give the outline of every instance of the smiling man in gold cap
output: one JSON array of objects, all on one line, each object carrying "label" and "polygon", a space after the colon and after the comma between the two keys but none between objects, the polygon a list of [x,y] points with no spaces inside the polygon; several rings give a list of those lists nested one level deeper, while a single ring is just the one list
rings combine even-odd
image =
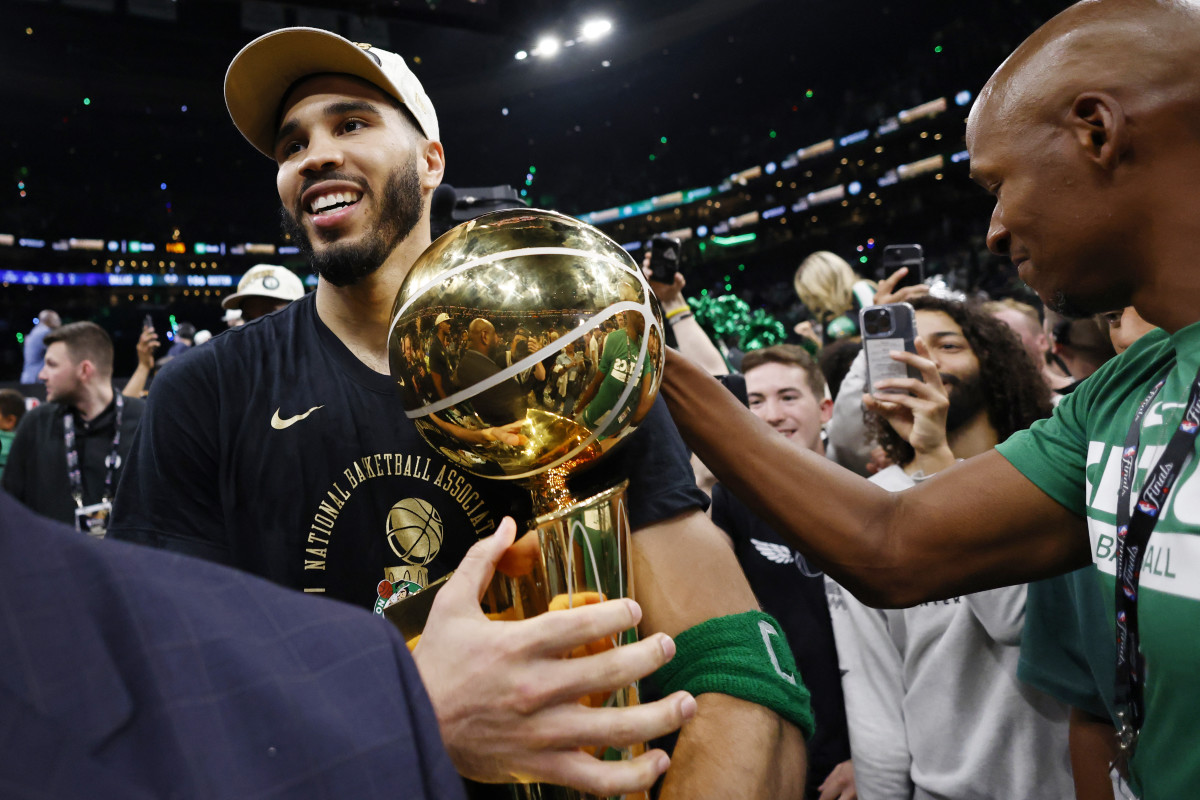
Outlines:
[{"label": "smiling man in gold cap", "polygon": [[[385,593],[418,591],[455,567],[459,570],[439,594],[415,655],[452,757],[463,776],[483,781],[539,780],[610,796],[644,790],[665,771],[670,759],[659,749],[624,762],[603,762],[582,751],[586,746],[634,744],[684,726],[663,789],[663,797],[789,797],[802,790],[805,764],[801,728],[812,731],[807,692],[750,591],[729,548],[703,512],[707,499],[695,488],[687,453],[660,401],[625,448],[638,601],[611,601],[514,622],[489,622],[479,608],[479,595],[516,530],[507,513],[522,514],[518,489],[466,475],[422,440],[404,414],[388,364],[387,344],[392,302],[410,266],[430,243],[430,198],[444,172],[445,158],[433,105],[401,56],[317,29],[291,28],[261,36],[235,57],[226,76],[226,99],[235,124],[253,146],[275,161],[283,216],[320,278],[317,289],[276,314],[227,333],[158,377],[118,500],[113,535],[235,565],[301,590],[372,606]],[[683,658],[689,630],[711,623],[731,633],[728,651],[746,654],[703,673],[704,686],[689,677],[665,688],[665,700],[625,709],[583,707],[578,697],[622,686],[663,666],[676,653],[689,666],[722,649],[695,645],[695,657]],[[643,641],[584,658],[562,659],[576,647],[637,624]],[[404,542],[423,541],[419,554]]]}]

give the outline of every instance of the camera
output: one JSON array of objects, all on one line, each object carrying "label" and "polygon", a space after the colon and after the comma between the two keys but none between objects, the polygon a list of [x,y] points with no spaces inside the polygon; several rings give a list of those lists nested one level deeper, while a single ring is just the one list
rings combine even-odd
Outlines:
[{"label": "camera", "polygon": [[864,332],[867,337],[876,337],[885,335],[891,332],[893,324],[891,312],[885,307],[871,307],[864,310],[862,317]]}]

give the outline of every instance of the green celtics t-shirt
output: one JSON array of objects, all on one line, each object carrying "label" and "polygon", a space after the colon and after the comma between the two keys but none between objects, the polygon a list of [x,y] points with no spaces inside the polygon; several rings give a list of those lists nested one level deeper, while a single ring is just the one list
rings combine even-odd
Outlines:
[{"label": "green celtics t-shirt", "polygon": [[[996,449],[1055,501],[1088,519],[1092,555],[1106,612],[1109,636],[1114,639],[1115,541],[1116,508],[1122,448],[1138,407],[1161,377],[1167,381],[1143,417],[1133,494],[1134,499],[1179,425],[1200,363],[1200,322],[1169,336],[1159,329],[1148,334],[1102,368],[1062,401],[1052,417],[1016,434]],[[1159,513],[1159,520],[1149,541],[1140,576],[1138,615],[1146,675],[1145,697],[1146,717],[1131,769],[1134,786],[1144,800],[1189,797],[1200,784],[1200,716],[1194,700],[1200,690],[1200,487],[1194,453]]]},{"label": "green celtics t-shirt", "polygon": [[[633,375],[641,346],[641,340],[630,340],[626,329],[619,329],[606,336],[598,370],[605,375],[595,395],[584,411],[584,421],[593,428],[599,420],[616,405],[627,384],[637,377],[643,377],[650,371],[651,365],[649,354],[643,361],[643,367],[639,376]],[[618,414],[627,414],[640,398],[640,381],[638,379]]]}]

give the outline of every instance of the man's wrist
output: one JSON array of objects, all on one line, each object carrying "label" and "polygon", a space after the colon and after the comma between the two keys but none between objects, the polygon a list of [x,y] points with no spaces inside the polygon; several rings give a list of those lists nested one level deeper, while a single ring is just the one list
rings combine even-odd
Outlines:
[{"label": "man's wrist", "polygon": [[681,312],[690,308],[686,299],[681,294],[674,297],[668,298],[659,297],[660,303],[663,309],[665,315],[669,315],[673,312]]},{"label": "man's wrist", "polygon": [[918,452],[908,466],[907,473],[918,481],[931,477],[938,472],[951,466],[955,463],[956,459],[953,453],[944,442],[941,447],[927,452]]},{"label": "man's wrist", "polygon": [[800,676],[786,638],[773,618],[759,610],[712,618],[674,636],[677,650],[674,659],[654,673],[654,680],[665,695],[683,689],[697,697],[708,692],[716,692],[766,707],[798,727],[806,740],[813,734],[814,722],[809,693]]}]

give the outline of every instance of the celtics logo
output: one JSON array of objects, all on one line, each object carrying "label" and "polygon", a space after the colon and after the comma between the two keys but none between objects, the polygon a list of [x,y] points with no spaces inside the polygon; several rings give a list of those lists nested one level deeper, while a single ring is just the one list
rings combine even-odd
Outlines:
[{"label": "celtics logo", "polygon": [[427,565],[439,554],[443,538],[443,523],[437,510],[427,501],[416,498],[407,498],[398,502],[389,510],[385,525],[386,539],[392,551],[403,561],[403,565],[385,568],[384,580],[377,587],[378,599],[375,604],[375,613],[382,613],[385,608],[429,585]]},{"label": "celtics logo", "polygon": [[428,501],[416,498],[408,498],[395,504],[387,515],[386,534],[388,543],[394,553],[408,565],[423,566],[431,562],[438,554],[443,540],[443,524],[439,514]]},{"label": "celtics logo", "polygon": [[378,598],[374,606],[374,613],[382,614],[384,609],[405,598],[421,590],[421,586],[414,582],[402,580],[390,581],[385,579],[377,586]]}]

